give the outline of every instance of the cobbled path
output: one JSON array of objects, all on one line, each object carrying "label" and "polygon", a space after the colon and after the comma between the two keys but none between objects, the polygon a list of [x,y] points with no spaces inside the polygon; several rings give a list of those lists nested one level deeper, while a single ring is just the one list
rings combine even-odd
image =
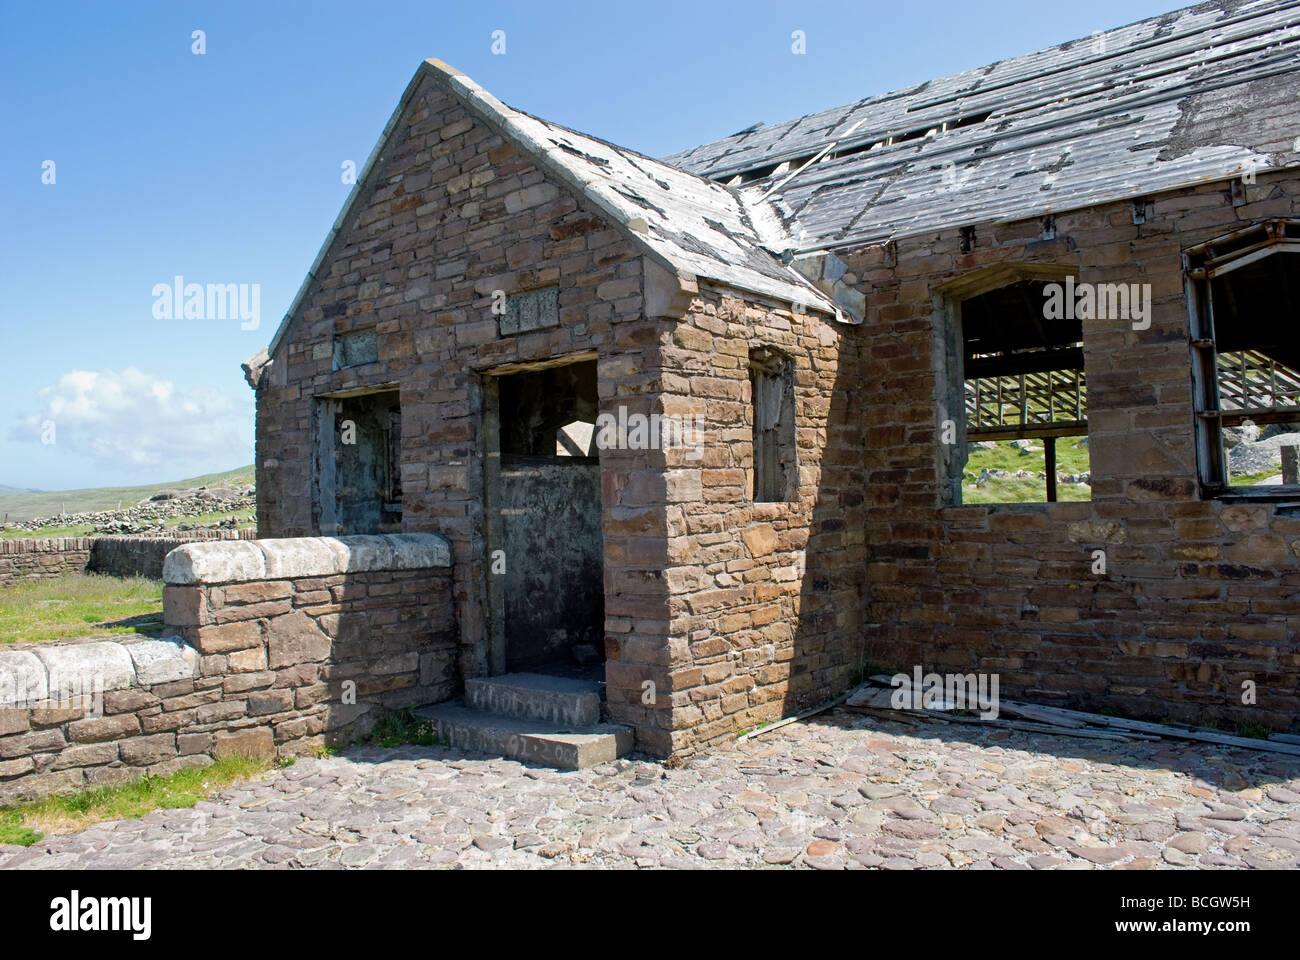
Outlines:
[{"label": "cobbled path", "polygon": [[1300,864],[1300,759],[1172,741],[1128,745],[961,726],[911,726],[834,711],[668,769],[649,761],[624,760],[580,772],[559,772],[438,747],[358,748],[328,759],[305,759],[224,791],[191,809],[158,811],[142,819],[98,824],[79,833],[49,837],[31,847],[0,846],[0,868],[536,868],[566,866],[641,868],[751,867],[1024,869],[1294,867]]}]

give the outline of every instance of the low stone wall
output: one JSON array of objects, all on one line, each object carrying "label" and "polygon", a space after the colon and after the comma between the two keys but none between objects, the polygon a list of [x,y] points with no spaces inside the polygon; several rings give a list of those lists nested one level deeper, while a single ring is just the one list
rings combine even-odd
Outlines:
[{"label": "low stone wall", "polygon": [[145,771],[162,774],[230,753],[287,755],[353,739],[369,731],[385,711],[447,699],[454,693],[457,633],[452,602],[449,545],[435,534],[222,542],[185,545],[170,552],[164,565],[164,606],[170,637],[136,643],[100,641],[38,646],[0,652],[0,803],[135,776]]},{"label": "low stone wall", "polygon": [[0,539],[0,587],[22,580],[46,578],[72,572],[92,572],[120,576],[143,576],[157,579],[161,577],[164,558],[174,548],[197,541],[240,539],[254,539],[257,533],[252,530],[206,530],[181,532],[169,537],[143,536],[110,536],[67,538],[26,538]]},{"label": "low stone wall", "polygon": [[94,538],[0,539],[0,587],[24,579],[39,579],[53,577],[66,573],[84,571],[89,562]]},{"label": "low stone wall", "polygon": [[88,568],[92,572],[120,576],[141,576],[156,579],[162,578],[164,559],[171,550],[196,541],[221,540],[251,540],[256,538],[256,530],[187,531],[170,537],[134,536],[107,536],[96,538],[93,542]]},{"label": "low stone wall", "polygon": [[177,730],[194,720],[194,709],[186,709],[186,697],[194,692],[199,656],[179,638],[126,643],[104,640],[63,646],[45,645],[0,652],[0,802],[116,781],[148,772],[161,775],[209,761],[194,738],[178,737]]}]

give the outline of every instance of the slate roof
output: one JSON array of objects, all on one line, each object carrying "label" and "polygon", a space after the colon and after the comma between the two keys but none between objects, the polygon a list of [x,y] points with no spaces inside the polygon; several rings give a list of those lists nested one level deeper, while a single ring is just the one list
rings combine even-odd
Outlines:
[{"label": "slate roof", "polygon": [[[1300,3],[1295,0],[1216,0],[1044,50],[782,123],[762,126],[662,159],[713,180],[770,190],[801,251],[851,246],[982,222],[1022,219],[1239,175],[1248,169],[1300,164],[1294,141],[1300,134]],[[824,151],[827,156],[783,182],[806,161]]]}]

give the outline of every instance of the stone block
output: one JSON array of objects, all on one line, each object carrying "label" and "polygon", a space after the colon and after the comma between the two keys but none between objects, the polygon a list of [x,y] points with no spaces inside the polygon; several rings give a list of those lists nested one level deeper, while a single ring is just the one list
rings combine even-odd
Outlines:
[{"label": "stone block", "polygon": [[163,579],[167,585],[176,586],[196,584],[221,584],[267,579],[266,558],[254,541],[217,541],[185,545],[169,552],[164,560]]},{"label": "stone block", "polygon": [[13,705],[25,708],[32,704],[49,699],[48,672],[43,662],[30,650],[0,651],[0,706]]},{"label": "stone block", "polygon": [[267,626],[267,645],[269,649],[269,665],[272,670],[301,663],[323,661],[330,655],[331,639],[321,632],[313,620],[300,610],[272,619]]},{"label": "stone block", "polygon": [[57,729],[49,729],[0,738],[0,759],[10,760],[23,756],[59,751],[68,743],[62,732]]},{"label": "stone block", "polygon": [[260,757],[274,755],[275,746],[272,730],[267,727],[257,727],[236,731],[226,731],[215,734],[212,749],[213,756],[219,759],[229,756],[243,756]]},{"label": "stone block", "polygon": [[122,644],[104,641],[59,646],[55,645],[38,647],[34,651],[45,667],[48,675],[49,689],[48,698],[52,700],[66,700],[76,697],[90,696],[93,692],[123,689],[132,686],[135,681],[135,667],[130,655]]},{"label": "stone block", "polygon": [[227,669],[232,673],[253,673],[267,670],[267,651],[265,647],[260,645],[256,648],[235,651],[227,655]]},{"label": "stone block", "polygon": [[136,716],[127,715],[87,718],[70,723],[68,727],[68,737],[71,741],[81,743],[106,742],[133,735],[139,732],[139,723]]},{"label": "stone block", "polygon": [[262,641],[261,626],[256,622],[248,621],[200,627],[197,632],[197,647],[202,654],[219,654],[261,646]]},{"label": "stone block", "polygon": [[137,682],[146,685],[171,682],[198,676],[198,652],[177,636],[160,639],[128,644],[126,649],[134,664]]},{"label": "stone block", "polygon": [[171,758],[176,755],[176,738],[174,734],[167,733],[135,738],[122,742],[119,746],[120,757],[126,763],[133,766],[148,766]]}]

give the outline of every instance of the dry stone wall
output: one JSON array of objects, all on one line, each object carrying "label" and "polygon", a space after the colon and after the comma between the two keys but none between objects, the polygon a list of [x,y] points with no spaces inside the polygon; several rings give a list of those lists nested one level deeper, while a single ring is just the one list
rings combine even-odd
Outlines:
[{"label": "dry stone wall", "polygon": [[162,579],[165,556],[174,549],[191,543],[212,540],[250,540],[256,538],[256,530],[197,531],[170,537],[94,537],[87,571],[116,576],[141,576],[153,579]]},{"label": "dry stone wall", "polygon": [[257,533],[251,530],[190,531],[171,537],[138,537],[22,538],[0,539],[0,587],[26,579],[43,579],[67,573],[88,572],[119,576],[141,576],[157,579],[161,577],[163,561],[167,553],[180,546],[197,541],[235,539],[254,539]]},{"label": "dry stone wall", "polygon": [[93,538],[51,538],[37,539],[15,538],[11,539],[0,539],[0,587],[26,579],[45,579],[71,572],[83,572],[89,564]]}]

